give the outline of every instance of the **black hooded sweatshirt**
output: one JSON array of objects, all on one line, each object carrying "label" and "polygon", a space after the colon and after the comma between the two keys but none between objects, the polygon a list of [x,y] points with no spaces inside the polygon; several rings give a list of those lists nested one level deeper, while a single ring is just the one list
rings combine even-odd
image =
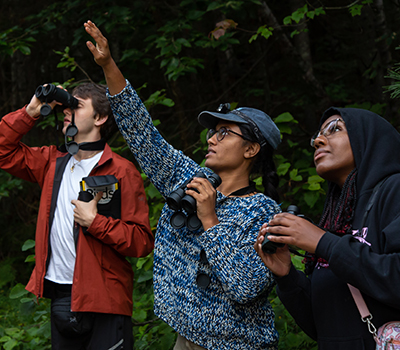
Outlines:
[{"label": "black hooded sweatshirt", "polygon": [[[376,114],[365,110],[349,108],[330,108],[323,115],[320,125],[330,116],[339,114],[345,122],[357,170],[356,190],[357,194],[355,211],[352,223],[353,234],[341,236],[327,231],[319,241],[316,251],[316,256],[325,259],[329,265],[324,267],[318,264],[309,277],[292,267],[289,275],[278,279],[278,296],[304,332],[317,341],[319,350],[347,350],[376,349],[373,337],[368,331],[367,324],[363,322],[347,285],[349,283],[360,290],[373,317],[372,321],[377,328],[387,322],[400,320],[400,135],[391,124]],[[386,179],[381,186],[363,227],[361,227],[364,214],[374,188],[382,179]]]}]

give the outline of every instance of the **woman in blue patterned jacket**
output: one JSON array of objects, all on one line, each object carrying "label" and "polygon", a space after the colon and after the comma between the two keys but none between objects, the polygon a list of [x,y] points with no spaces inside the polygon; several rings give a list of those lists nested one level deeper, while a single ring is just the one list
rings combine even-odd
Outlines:
[{"label": "woman in blue patterned jacket", "polygon": [[[252,108],[239,108],[231,111],[225,105],[217,112],[202,112],[199,116],[199,122],[208,129],[208,151],[204,169],[167,143],[153,125],[151,118],[135,91],[119,70],[111,57],[106,39],[92,22],[88,21],[85,25],[86,31],[95,39],[97,46],[88,41],[87,46],[94,56],[95,60],[103,69],[109,90],[109,99],[119,128],[144,172],[164,197],[168,198],[172,192],[181,186],[196,200],[197,208],[196,216],[200,221],[199,228],[180,227],[171,219],[177,213],[167,205],[163,207],[157,230],[154,257],[154,313],[177,331],[178,339],[174,349],[213,349],[217,350],[246,349],[277,349],[278,335],[274,326],[274,313],[267,299],[274,284],[272,275],[259,258],[253,248],[260,226],[281,210],[276,203],[278,181],[272,158],[273,149],[280,143],[280,132],[267,114]],[[254,172],[263,173],[266,195],[257,192],[254,185],[249,179]],[[222,183],[215,189],[208,179],[195,176],[200,170],[209,178],[213,173],[210,169],[220,176]]]}]

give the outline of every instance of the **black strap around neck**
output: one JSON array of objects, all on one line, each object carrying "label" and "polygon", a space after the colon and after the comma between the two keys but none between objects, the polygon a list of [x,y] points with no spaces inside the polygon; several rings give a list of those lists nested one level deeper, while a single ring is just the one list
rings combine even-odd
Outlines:
[{"label": "black strap around neck", "polygon": [[241,196],[249,194],[256,192],[257,192],[256,186],[254,182],[251,182],[250,185],[235,191],[228,195],[227,197],[234,196]]},{"label": "black strap around neck", "polygon": [[[92,142],[85,142],[78,144],[80,150],[91,151],[96,151],[103,150],[105,147],[106,141],[103,139],[100,140]],[[68,152],[65,144],[64,144],[60,146],[57,148],[62,152]]]}]

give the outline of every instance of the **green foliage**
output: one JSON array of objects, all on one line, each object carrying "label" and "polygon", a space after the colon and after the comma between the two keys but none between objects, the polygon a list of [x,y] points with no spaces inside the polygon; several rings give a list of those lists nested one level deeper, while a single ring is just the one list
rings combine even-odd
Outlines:
[{"label": "green foliage", "polygon": [[9,197],[10,192],[15,189],[22,189],[23,184],[22,186],[23,181],[20,179],[14,177],[4,171],[0,169],[0,200],[4,197]]},{"label": "green foliage", "polygon": [[356,16],[361,15],[361,12],[364,6],[365,5],[374,3],[373,2],[373,0],[364,0],[359,4],[355,4],[349,7],[349,11],[350,13],[353,17]]},{"label": "green foliage", "polygon": [[0,323],[0,343],[4,349],[39,350],[51,349],[50,338],[50,302],[47,300],[41,300],[38,304],[35,297],[26,290],[22,284],[16,284],[10,291],[9,297],[6,296],[6,291],[2,290],[0,297],[1,322]]},{"label": "green foliage", "polygon": [[21,51],[20,52],[25,55],[29,55],[31,53],[31,49],[32,43],[36,42],[35,38],[31,36],[24,32],[22,28],[18,26],[14,26],[14,27],[6,30],[0,33],[0,53],[11,56],[17,51]]},{"label": "green foliage", "polygon": [[13,260],[9,258],[2,261],[0,261],[0,289],[8,285],[14,281],[15,280],[16,272],[12,265],[13,264]]},{"label": "green foliage", "polygon": [[297,142],[293,142],[288,138],[286,139],[285,135],[300,134],[303,132],[298,128],[298,122],[290,113],[286,112],[273,119],[280,130],[284,141],[280,147],[288,147],[292,152],[286,152],[291,154],[290,158],[280,154],[275,156],[275,160],[277,165],[277,173],[280,178],[279,190],[283,198],[282,206],[284,211],[288,205],[295,204],[301,209],[302,213],[307,213],[307,216],[311,216],[318,217],[323,206],[324,197],[326,192],[323,186],[325,181],[316,174],[315,168],[312,164],[312,152],[306,149],[301,148]]},{"label": "green foliage", "polygon": [[[314,19],[316,16],[325,15],[326,13],[323,7],[315,8],[313,10],[309,10],[307,4],[293,12],[291,15],[287,16],[283,19],[283,24],[286,26],[292,26],[295,22],[295,24],[299,24],[302,20],[307,19]],[[291,33],[291,37],[300,33],[297,29]]]},{"label": "green foliage", "polygon": [[[393,68],[388,71],[388,76],[385,78],[389,78],[393,80],[393,81],[390,85],[385,87],[386,91],[391,93],[391,98],[396,98],[400,97],[400,63],[398,63],[393,66]],[[400,46],[396,48],[400,51]]]},{"label": "green foliage", "polygon": [[260,27],[259,27],[256,34],[252,36],[249,40],[249,44],[250,43],[258,38],[259,34],[260,35],[266,39],[267,39],[271,36],[272,36],[274,28],[270,27],[268,27],[265,25]]},{"label": "green foliage", "polygon": [[[279,190],[284,211],[290,203],[298,205],[302,213],[317,221],[322,210],[327,183],[316,174],[308,141],[316,118],[326,106],[302,81],[304,73],[294,68],[297,64],[288,55],[280,53],[283,46],[275,36],[278,30],[260,18],[262,1],[256,0],[184,0],[175,2],[137,1],[121,4],[111,0],[101,2],[73,0],[68,2],[55,1],[45,7],[30,7],[29,16],[18,18],[17,25],[4,16],[0,30],[0,58],[2,65],[4,103],[10,100],[9,86],[21,86],[26,82],[13,80],[18,67],[9,68],[21,55],[28,64],[29,76],[50,81],[66,81],[63,86],[69,89],[83,80],[101,81],[103,77],[84,44],[89,38],[81,26],[86,19],[92,19],[108,38],[113,54],[127,77],[148,90],[145,106],[157,116],[154,121],[168,137],[172,134],[187,135],[189,130],[193,131],[194,145],[184,150],[187,154],[199,158],[206,149],[205,130],[199,130],[201,141],[197,142],[197,132],[187,117],[178,128],[169,106],[191,112],[210,107],[222,98],[258,108],[265,106],[273,114],[282,134],[282,143],[275,158],[280,182]],[[378,78],[382,69],[374,34],[369,42],[367,27],[374,21],[364,10],[373,0],[362,0],[345,7],[338,1],[329,3],[329,7],[311,7],[311,2],[290,13],[286,2],[267,2],[290,38],[300,33],[300,25],[313,23],[302,33],[313,30],[312,41],[313,67],[331,104],[368,109],[382,115],[390,108],[368,85]],[[3,244],[0,266],[0,343],[4,349],[49,349],[49,300],[37,300],[23,288],[26,279],[21,277],[31,270],[34,260],[33,230],[35,219],[16,210],[14,216],[20,215],[21,226],[14,228],[8,220],[4,228],[18,247],[24,242],[22,249],[26,255],[10,250],[10,244]],[[152,259],[151,255],[145,258],[129,260],[135,273],[133,310],[135,349],[172,349],[176,333],[153,314]],[[280,335],[280,349],[315,349],[315,344],[297,326],[273,292],[270,299],[276,314],[276,325]],[[32,204],[22,202],[32,187],[0,170],[0,202],[9,211],[18,205],[28,207]],[[142,173],[149,205],[151,226],[154,233],[165,199]],[[49,127],[55,127],[55,118],[44,118],[32,132],[34,141],[42,145]],[[400,97],[400,69],[396,64],[387,76],[395,82],[387,88],[392,97]],[[124,156],[132,157],[121,136],[115,135],[111,149]],[[352,28],[364,35],[351,41]],[[302,269],[301,258],[293,257],[295,267]],[[18,263],[19,254],[26,260],[25,269]],[[391,29],[397,33],[396,21],[391,20]],[[398,42],[394,34],[387,43]],[[261,190],[262,178],[257,178],[256,183]],[[43,51],[47,57],[37,55]]]},{"label": "green foliage", "polygon": [[165,92],[165,88],[161,90],[157,91],[150,95],[150,96],[144,103],[146,107],[146,109],[150,110],[153,106],[158,105],[163,105],[168,107],[172,107],[175,105],[174,101],[169,98],[167,98]]}]

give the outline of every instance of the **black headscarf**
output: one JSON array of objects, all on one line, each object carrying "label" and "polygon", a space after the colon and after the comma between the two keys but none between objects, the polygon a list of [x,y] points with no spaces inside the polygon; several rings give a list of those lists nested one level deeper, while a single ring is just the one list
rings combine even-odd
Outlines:
[{"label": "black headscarf", "polygon": [[[334,115],[340,115],[345,122],[355,162],[355,168],[349,175],[342,189],[336,183],[328,182],[329,187],[320,226],[339,235],[351,233],[355,211],[357,206],[357,211],[363,213],[365,210],[373,189],[380,181],[393,174],[400,173],[400,135],[390,123],[375,113],[361,109],[332,107],[325,111],[320,121],[320,127],[330,117]],[[320,257],[317,261],[312,253],[305,261],[307,274],[312,272],[316,262],[318,261],[323,265],[328,263]]]},{"label": "black headscarf", "polygon": [[329,116],[339,114],[345,122],[358,174],[357,179],[357,191],[360,196],[366,191],[372,190],[378,182],[390,175],[400,172],[400,135],[397,131],[388,121],[376,114],[367,110],[352,108],[338,108],[332,107],[324,112],[320,122],[320,127]]}]

